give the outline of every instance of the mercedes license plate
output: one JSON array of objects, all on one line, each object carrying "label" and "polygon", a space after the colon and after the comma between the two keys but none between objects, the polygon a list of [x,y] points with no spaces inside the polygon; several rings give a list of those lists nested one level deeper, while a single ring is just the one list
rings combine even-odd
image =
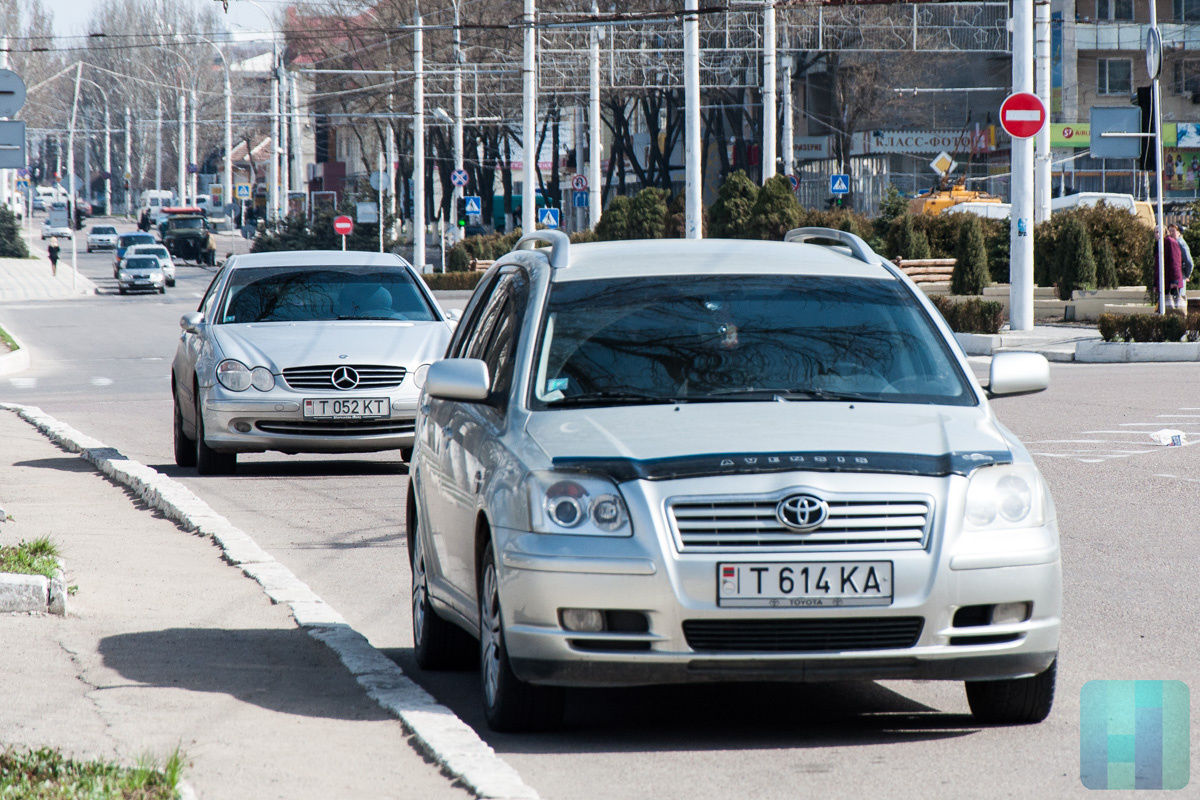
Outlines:
[{"label": "mercedes license plate", "polygon": [[335,419],[355,419],[387,417],[390,402],[388,398],[318,398],[303,400],[303,417],[308,418]]},{"label": "mercedes license plate", "polygon": [[722,563],[717,566],[718,605],[735,607],[776,607],[780,608],[890,605],[893,594],[892,579],[893,565],[890,561],[866,562],[796,562]]}]

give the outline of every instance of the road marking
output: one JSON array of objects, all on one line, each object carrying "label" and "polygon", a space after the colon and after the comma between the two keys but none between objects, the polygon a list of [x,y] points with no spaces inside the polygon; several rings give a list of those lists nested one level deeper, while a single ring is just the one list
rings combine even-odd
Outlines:
[{"label": "road marking", "polygon": [[106,377],[98,376],[92,378],[90,382],[92,386],[102,387],[112,385],[115,381]]},{"label": "road marking", "polygon": [[490,800],[538,800],[538,793],[524,783],[517,772],[446,706],[440,704],[317,595],[311,589],[243,532],[182,484],[59,421],[35,407],[0,402],[0,408],[14,412],[67,452],[77,453],[109,478],[132,489],[143,501],[177,522],[182,529],[211,538],[222,549],[224,559],[257,582],[274,602],[288,604],[298,626],[333,651],[374,701],[399,719],[421,749],[448,774],[469,788],[476,796]]},{"label": "road marking", "polygon": [[10,383],[14,388],[21,389],[32,389],[36,387],[37,383],[37,379],[32,377],[14,377],[8,379]]}]

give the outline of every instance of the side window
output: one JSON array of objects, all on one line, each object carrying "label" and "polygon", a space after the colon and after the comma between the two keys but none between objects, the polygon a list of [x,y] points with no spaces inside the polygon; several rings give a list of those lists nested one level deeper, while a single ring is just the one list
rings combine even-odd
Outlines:
[{"label": "side window", "polygon": [[506,275],[497,285],[480,317],[479,323],[466,341],[463,352],[463,357],[477,359],[484,359],[488,349],[488,345],[500,314],[507,303],[510,279]]},{"label": "side window", "polygon": [[507,398],[512,384],[518,338],[528,293],[527,283],[518,275],[513,275],[513,279],[507,288],[504,301],[498,310],[487,347],[482,356],[488,366],[491,379],[490,392],[496,397]]},{"label": "side window", "polygon": [[225,270],[220,270],[214,277],[210,283],[203,298],[199,304],[198,309],[204,316],[206,321],[210,321],[210,315],[212,310],[213,302],[216,293],[214,290],[221,281],[222,276],[225,274]]},{"label": "side window", "polygon": [[467,307],[463,316],[458,325],[447,349],[447,357],[465,357],[466,343],[480,326],[485,311],[498,283],[498,273],[491,277],[487,285],[481,285],[476,291]]}]

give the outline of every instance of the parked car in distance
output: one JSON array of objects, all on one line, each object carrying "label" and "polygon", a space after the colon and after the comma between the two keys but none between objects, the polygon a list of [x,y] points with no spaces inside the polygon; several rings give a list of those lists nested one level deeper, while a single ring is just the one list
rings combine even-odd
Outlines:
[{"label": "parked car in distance", "polygon": [[110,225],[95,225],[90,228],[87,238],[87,252],[90,253],[96,250],[109,249],[116,250],[118,235],[115,227]]},{"label": "parked car in distance", "polygon": [[126,250],[130,247],[136,245],[143,245],[158,244],[158,241],[152,234],[144,232],[132,232],[119,235],[114,252],[113,264],[114,276],[115,278],[121,261],[125,256]]},{"label": "parked car in distance", "polygon": [[117,272],[118,290],[121,295],[134,290],[165,292],[165,278],[158,259],[152,256],[130,256],[123,259],[119,265]]},{"label": "parked car in distance", "polygon": [[425,284],[407,262],[391,254],[332,251],[286,251],[232,256],[215,276],[197,310],[181,318],[183,332],[172,365],[174,452],[178,466],[195,466],[202,475],[234,471],[238,454],[269,451],[342,453],[398,449],[403,459],[410,457],[420,383],[428,365],[443,355],[452,328]]},{"label": "parked car in distance", "polygon": [[162,244],[137,244],[129,247],[126,251],[126,257],[139,256],[151,256],[157,259],[163,272],[167,286],[172,287],[176,286],[176,269],[170,254]]},{"label": "parked car in distance", "polygon": [[666,240],[577,244],[557,230],[527,234],[483,276],[446,351],[427,371],[417,423],[406,510],[415,658],[427,670],[479,662],[485,720],[499,731],[551,727],[562,717],[564,687],[715,681],[962,680],[975,718],[988,723],[1029,723],[1044,720],[1052,705],[1061,612],[1059,536],[1053,501],[1029,453],[991,411],[987,396],[1039,391],[1048,385],[1049,364],[1037,353],[1000,353],[992,361],[988,391],[982,389],[944,320],[914,283],[855,235],[822,227],[791,230],[784,241]]},{"label": "parked car in distance", "polygon": [[46,202],[42,195],[38,194],[35,194],[32,200],[32,207],[35,212],[41,212],[46,210]]},{"label": "parked car in distance", "polygon": [[41,235],[42,241],[53,237],[66,238],[73,236],[74,231],[69,221],[67,205],[65,201],[55,201],[50,203],[42,228]]}]

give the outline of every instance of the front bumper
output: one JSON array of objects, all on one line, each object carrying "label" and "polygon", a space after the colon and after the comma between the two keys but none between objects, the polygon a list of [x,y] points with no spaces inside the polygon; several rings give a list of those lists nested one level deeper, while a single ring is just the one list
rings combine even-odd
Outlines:
[{"label": "front bumper", "polygon": [[[332,453],[372,452],[413,447],[417,396],[391,391],[342,392],[335,396],[323,391],[299,392],[278,386],[267,393],[252,389],[237,394],[218,386],[202,389],[205,434],[208,445],[217,451],[246,453],[266,451]],[[304,398],[331,397],[338,399],[387,396],[389,400],[389,416],[382,418],[359,420],[317,420],[305,418],[302,411]]]},{"label": "front bumper", "polygon": [[124,277],[118,276],[118,286],[128,291],[157,291],[165,285],[165,277],[160,276],[145,280],[139,280],[132,277]]},{"label": "front bumper", "polygon": [[[855,679],[921,679],[978,680],[1026,677],[1044,670],[1057,654],[1061,611],[1061,573],[1056,522],[984,541],[980,535],[940,530],[946,519],[961,519],[960,491],[917,478],[895,476],[874,481],[900,493],[922,492],[934,497],[939,523],[920,547],[702,552],[680,549],[666,519],[663,484],[640,488],[652,496],[644,504],[627,492],[635,534],[629,537],[574,537],[501,529],[495,530],[507,646],[515,672],[526,681],[556,685],[603,686],[733,680],[821,681]],[[717,604],[718,565],[741,561],[892,561],[893,598],[881,605],[798,608],[732,607]],[[589,634],[565,630],[559,618],[563,608],[634,612],[645,619],[644,630],[614,629]],[[1030,616],[1022,622],[989,624],[955,613],[964,607],[1029,602]]]}]

